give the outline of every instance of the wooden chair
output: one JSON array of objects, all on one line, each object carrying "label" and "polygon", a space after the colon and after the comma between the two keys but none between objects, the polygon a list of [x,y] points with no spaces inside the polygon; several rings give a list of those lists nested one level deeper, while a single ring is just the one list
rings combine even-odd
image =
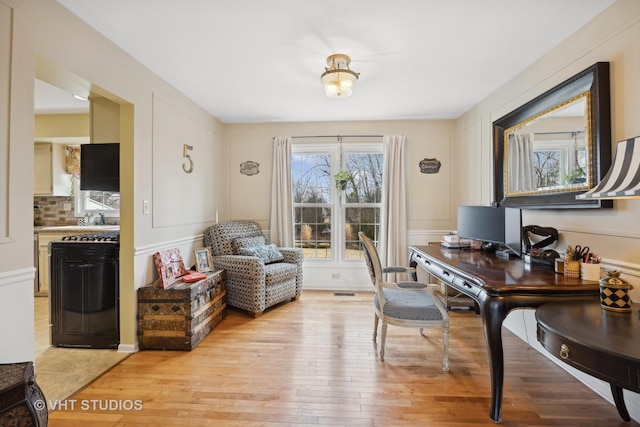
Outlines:
[{"label": "wooden chair", "polygon": [[419,328],[421,333],[424,337],[423,328],[443,328],[443,344],[444,348],[443,367],[445,371],[449,370],[448,352],[449,324],[449,319],[447,311],[440,301],[434,295],[434,291],[439,286],[413,281],[392,283],[383,281],[383,274],[409,272],[409,267],[390,267],[382,268],[376,248],[373,243],[363,232],[358,232],[359,237],[363,244],[365,251],[365,259],[375,290],[374,302],[375,310],[373,341],[376,342],[379,319],[382,319],[381,338],[379,355],[380,360],[384,360],[386,335],[388,324],[397,326]]}]

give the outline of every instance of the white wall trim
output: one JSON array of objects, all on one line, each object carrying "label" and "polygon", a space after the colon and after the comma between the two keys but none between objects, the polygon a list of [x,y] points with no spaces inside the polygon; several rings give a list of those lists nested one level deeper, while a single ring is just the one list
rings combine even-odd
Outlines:
[{"label": "white wall trim", "polygon": [[186,245],[192,244],[197,241],[202,242],[203,238],[203,234],[196,235],[178,239],[161,242],[149,245],[137,247],[134,248],[134,256],[151,255],[159,250],[163,250],[181,246]]},{"label": "white wall trim", "polygon": [[35,278],[35,271],[36,271],[34,267],[27,267],[21,269],[8,271],[4,272],[0,272],[0,287],[11,285],[21,282],[28,282],[33,283]]},{"label": "white wall trim", "polygon": [[134,344],[119,344],[118,347],[117,352],[122,353],[134,353],[139,351],[139,347],[137,342]]}]

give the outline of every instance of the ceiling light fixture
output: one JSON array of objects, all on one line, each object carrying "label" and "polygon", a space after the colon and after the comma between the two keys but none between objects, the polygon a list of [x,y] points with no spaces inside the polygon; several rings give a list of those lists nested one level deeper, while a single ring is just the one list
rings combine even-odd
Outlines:
[{"label": "ceiling light fixture", "polygon": [[327,96],[331,98],[345,98],[352,95],[355,84],[360,74],[351,70],[349,66],[351,59],[348,55],[342,54],[334,54],[327,57],[327,63],[328,67],[325,67],[325,71],[321,76],[321,81]]}]

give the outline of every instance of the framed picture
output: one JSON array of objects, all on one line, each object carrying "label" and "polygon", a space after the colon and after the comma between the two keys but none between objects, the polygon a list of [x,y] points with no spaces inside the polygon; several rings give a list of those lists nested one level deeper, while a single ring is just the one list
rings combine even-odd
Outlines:
[{"label": "framed picture", "polygon": [[213,264],[211,254],[209,248],[202,248],[194,251],[195,259],[196,270],[201,273],[205,272],[209,272],[213,271]]}]

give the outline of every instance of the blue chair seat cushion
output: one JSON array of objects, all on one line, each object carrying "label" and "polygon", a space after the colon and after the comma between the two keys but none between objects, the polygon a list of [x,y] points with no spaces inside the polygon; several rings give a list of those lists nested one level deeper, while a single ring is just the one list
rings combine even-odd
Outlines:
[{"label": "blue chair seat cushion", "polygon": [[[401,320],[430,321],[443,321],[442,313],[436,307],[429,293],[425,291],[408,289],[399,290],[395,289],[383,288],[385,303],[383,310],[385,316]],[[375,293],[374,302],[377,310],[380,311],[380,302],[379,295]]]}]

